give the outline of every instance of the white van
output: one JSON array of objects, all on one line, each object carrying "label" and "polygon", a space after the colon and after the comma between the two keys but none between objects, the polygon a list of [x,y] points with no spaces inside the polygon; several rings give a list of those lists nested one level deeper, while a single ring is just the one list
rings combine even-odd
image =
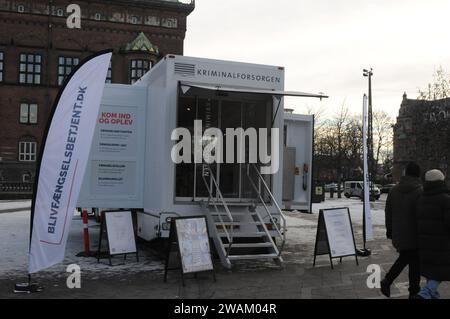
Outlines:
[{"label": "white van", "polygon": [[[364,182],[362,181],[348,181],[344,183],[344,193],[345,197],[349,198],[352,197],[357,197],[362,198],[363,196],[363,188]],[[380,197],[381,192],[379,188],[371,183],[373,190],[371,194],[377,201]]]}]

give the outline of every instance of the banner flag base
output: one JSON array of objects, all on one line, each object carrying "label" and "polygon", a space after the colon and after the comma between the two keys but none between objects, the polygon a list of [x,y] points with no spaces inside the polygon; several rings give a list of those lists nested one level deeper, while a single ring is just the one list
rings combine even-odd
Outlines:
[{"label": "banner flag base", "polygon": [[371,256],[372,253],[370,249],[365,248],[363,249],[357,249],[356,252],[359,257],[367,257]]},{"label": "banner flag base", "polygon": [[14,293],[17,294],[22,293],[26,293],[28,294],[41,292],[45,289],[36,283],[18,283],[20,284],[15,284]]},{"label": "banner flag base", "polygon": [[78,252],[80,253],[76,254],[76,257],[80,257],[93,258],[97,258],[98,255],[97,252],[90,251],[88,255],[83,251],[84,252]]}]

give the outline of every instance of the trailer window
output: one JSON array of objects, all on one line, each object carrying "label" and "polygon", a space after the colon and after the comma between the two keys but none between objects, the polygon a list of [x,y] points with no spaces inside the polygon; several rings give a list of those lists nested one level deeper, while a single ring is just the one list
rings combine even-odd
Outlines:
[{"label": "trailer window", "polygon": [[[193,162],[194,158],[193,152],[194,150],[192,148],[191,155],[191,163],[181,163],[176,166],[176,197],[193,198],[194,194],[194,189],[193,185],[194,181],[194,166]],[[179,101],[178,110],[178,123],[177,127],[182,127],[188,129],[193,137],[194,131],[194,121],[196,118],[196,114],[197,110],[196,105],[196,99],[189,97],[180,97]],[[179,141],[176,141],[177,144]]]},{"label": "trailer window", "polygon": [[284,125],[283,135],[284,139],[284,146],[287,146],[287,125]]}]

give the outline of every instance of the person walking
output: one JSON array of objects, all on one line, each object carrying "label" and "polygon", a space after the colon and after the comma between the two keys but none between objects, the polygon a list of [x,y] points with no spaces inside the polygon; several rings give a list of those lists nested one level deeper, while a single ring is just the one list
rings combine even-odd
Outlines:
[{"label": "person walking", "polygon": [[420,263],[421,275],[427,279],[427,284],[421,290],[417,296],[420,299],[439,299],[440,295],[438,291],[438,287],[442,281],[450,281],[450,192],[446,184],[444,174],[438,170],[430,170],[425,175],[424,192],[418,201],[417,208],[418,232],[418,243]]},{"label": "person walking", "polygon": [[385,214],[386,232],[387,238],[392,240],[393,245],[400,255],[381,282],[381,293],[389,298],[391,294],[391,286],[406,266],[409,266],[409,289],[410,299],[420,291],[420,276],[417,231],[416,208],[417,201],[423,191],[422,185],[420,179],[421,169],[416,163],[412,162],[407,164],[404,175],[398,184],[392,188],[388,195],[385,210]]}]

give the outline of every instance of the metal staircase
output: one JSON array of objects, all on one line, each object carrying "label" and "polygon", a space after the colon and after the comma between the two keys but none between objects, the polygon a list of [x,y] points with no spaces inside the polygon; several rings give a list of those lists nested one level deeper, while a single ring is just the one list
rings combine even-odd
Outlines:
[{"label": "metal staircase", "polygon": [[[272,193],[259,172],[256,166],[252,166],[257,172],[259,189],[256,185],[249,173],[251,166],[247,166],[247,175],[257,195],[258,200],[251,203],[227,203],[223,196],[216,179],[210,166],[204,163],[203,181],[209,194],[208,200],[200,203],[207,216],[209,225],[209,229],[217,251],[223,265],[227,268],[231,268],[232,262],[238,260],[271,259],[279,263],[283,262],[281,254],[285,241],[286,224],[284,216]],[[264,199],[261,186],[264,188],[265,192],[270,198],[277,209],[282,222],[282,226],[278,225],[278,221],[272,214]],[[257,208],[258,205],[263,206],[266,214],[263,218]],[[279,248],[272,237],[278,237],[283,240]],[[268,220],[264,220],[268,216]],[[268,230],[272,229],[272,233]]]}]

